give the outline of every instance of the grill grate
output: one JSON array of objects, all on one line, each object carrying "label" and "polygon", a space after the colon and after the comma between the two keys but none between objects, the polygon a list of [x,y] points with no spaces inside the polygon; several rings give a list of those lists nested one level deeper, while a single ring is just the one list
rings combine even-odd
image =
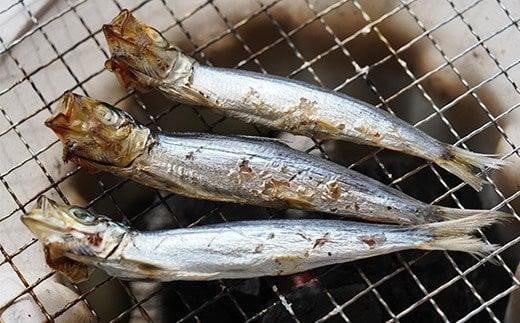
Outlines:
[{"label": "grill grate", "polygon": [[[145,0],[141,2],[134,1],[131,10],[137,14],[157,6],[170,15],[171,25],[161,29],[165,32],[175,29],[183,35],[192,47],[191,54],[207,64],[213,64],[205,51],[231,36],[245,56],[233,67],[253,69],[266,73],[269,69],[262,64],[261,57],[279,46],[287,46],[298,64],[285,76],[294,77],[304,74],[320,86],[329,86],[329,82],[320,77],[317,66],[334,53],[339,53],[351,66],[352,72],[333,89],[340,91],[361,80],[378,100],[379,106],[395,114],[390,104],[400,100],[407,91],[418,91],[430,110],[414,124],[419,128],[437,117],[450,133],[455,143],[467,148],[467,142],[490,127],[494,128],[509,146],[504,159],[511,160],[520,157],[518,149],[499,122],[507,119],[520,104],[514,104],[498,114],[491,111],[478,92],[498,78],[505,78],[519,95],[520,91],[511,73],[520,60],[503,65],[487,44],[508,30],[520,31],[518,21],[503,0],[492,0],[508,20],[501,27],[482,38],[466,17],[486,1],[445,1],[452,13],[428,28],[413,9],[422,3],[418,0],[396,2],[394,6],[374,19],[368,13],[365,2],[356,0],[341,0],[320,8],[313,0],[300,1],[308,16],[295,27],[287,28],[274,13],[283,1],[251,1],[255,9],[245,16],[229,18],[226,8],[232,2],[206,1],[194,6],[181,16],[176,13],[170,1]],[[42,13],[33,9],[34,1],[16,1],[0,10],[0,16],[25,15],[29,22],[19,33],[7,40],[0,32],[0,60],[13,62],[14,81],[0,90],[0,97],[14,93],[17,87],[26,83],[41,103],[24,115],[13,114],[13,108],[0,103],[0,112],[5,120],[0,123],[0,139],[14,136],[23,158],[6,168],[0,167],[0,180],[6,192],[5,203],[14,207],[0,212],[0,225],[4,226],[28,207],[42,194],[58,194],[63,201],[70,202],[70,197],[62,188],[65,183],[82,175],[76,167],[56,175],[45,158],[61,146],[54,138],[44,145],[34,146],[23,127],[43,115],[47,115],[60,97],[48,96],[48,91],[37,79],[38,74],[56,63],[63,67],[70,81],[65,88],[97,98],[92,86],[105,73],[103,68],[86,72],[73,68],[70,59],[78,48],[92,43],[106,59],[108,55],[101,33],[101,22],[93,26],[82,12],[86,5],[96,5],[94,0],[58,1],[60,9],[45,19],[38,18]],[[318,321],[338,320],[351,321],[349,306],[370,295],[390,322],[405,320],[424,304],[429,304],[437,316],[434,320],[466,322],[482,313],[487,313],[487,318],[499,323],[503,315],[492,306],[510,295],[520,283],[500,254],[520,241],[520,236],[502,245],[492,256],[462,264],[451,253],[443,252],[441,258],[453,274],[445,283],[428,287],[415,265],[433,256],[432,252],[395,255],[397,266],[379,277],[367,272],[366,267],[358,262],[349,265],[364,283],[363,288],[345,300],[323,286],[328,310],[318,317]],[[155,318],[148,305],[162,295],[175,295],[184,308],[178,308],[177,321],[200,321],[203,314],[224,299],[232,304],[239,320],[247,322],[261,320],[281,306],[287,316],[298,322],[304,320],[294,308],[297,304],[292,297],[294,292],[285,292],[281,282],[274,278],[261,278],[272,291],[272,298],[253,311],[245,309],[235,292],[245,282],[233,281],[218,281],[214,295],[207,294],[198,302],[191,301],[182,294],[189,287],[177,288],[184,283],[154,286],[143,295],[137,295],[135,285],[104,277],[89,287],[74,286],[79,296],[57,309],[49,309],[35,290],[55,275],[50,272],[28,279],[17,260],[38,243],[33,239],[13,248],[4,247],[0,238],[0,265],[15,273],[23,287],[3,303],[3,310],[28,294],[49,321],[59,320],[81,302],[98,318],[97,307],[86,299],[108,284],[117,284],[129,298],[129,305],[108,319],[119,320],[133,319],[151,321]],[[119,192],[129,185],[128,181],[107,180],[106,175],[95,174],[94,179],[97,192],[88,198],[87,206],[94,207],[107,202],[118,217],[132,223],[160,209],[167,212],[176,226],[195,225],[208,219],[224,220],[228,217],[226,205],[213,204],[191,223],[185,223],[171,202],[173,195],[155,191],[153,201],[138,213],[127,217],[126,207],[121,205]],[[462,183],[451,185],[447,175],[425,162],[396,176],[384,158],[382,149],[374,149],[352,163],[350,167],[359,168],[368,163],[376,163],[386,182],[400,189],[407,180],[429,171],[444,190],[431,201],[436,204],[450,197],[459,208],[464,208],[459,193],[466,186]],[[468,277],[492,258],[496,258],[500,270],[512,281],[513,285],[486,298]],[[449,70],[463,86],[463,91],[441,105],[425,90],[424,82],[441,70]],[[406,274],[414,283],[421,296],[404,308],[395,308],[381,290],[385,284]],[[477,301],[477,306],[456,319],[449,316],[436,297],[448,289],[465,287]],[[454,21],[464,23],[473,38],[471,44],[454,54],[448,54],[433,34]],[[495,64],[496,72],[475,81],[466,79],[455,63],[480,48]],[[453,126],[449,111],[464,100],[471,100],[485,117],[485,122],[462,135]],[[428,42],[442,58],[442,63],[418,76],[407,62],[406,51],[422,42]],[[200,43],[185,26],[198,14],[210,8],[225,27],[223,31]],[[414,21],[420,33],[396,47],[381,30],[382,25],[404,13]],[[310,57],[293,40],[309,25],[318,25],[332,40],[332,46]],[[161,129],[161,119],[179,110],[181,105],[173,104],[157,112],[141,95],[121,92],[115,103],[122,104],[131,99],[137,103],[148,125]],[[369,74],[387,62],[397,62],[401,74],[407,76],[409,82],[389,95],[380,91],[379,81]],[[277,36],[262,48],[251,48],[239,30],[260,17],[267,19]],[[351,43],[357,42],[369,33],[382,44],[386,54],[365,67],[348,48]],[[77,19],[86,33],[67,46],[52,41],[51,26],[68,15]],[[25,41],[41,37],[54,56],[46,62],[31,67],[15,52]],[[349,6],[365,23],[345,37],[338,35],[327,19],[345,6]],[[21,195],[15,176],[22,171],[27,172],[28,166],[43,173],[46,182]],[[520,220],[511,203],[519,200],[520,191],[504,193],[491,177],[486,177],[493,192],[499,200],[494,209],[505,207]],[[210,118],[201,110],[189,108],[201,123],[204,131],[212,132],[226,122],[227,118]],[[306,285],[318,283],[348,265],[337,265],[321,271]],[[323,142],[315,139],[307,151],[330,158]],[[121,11],[123,4],[114,0],[113,6]],[[259,134],[265,134],[264,130],[255,128]],[[277,213],[268,211],[270,217]]]}]

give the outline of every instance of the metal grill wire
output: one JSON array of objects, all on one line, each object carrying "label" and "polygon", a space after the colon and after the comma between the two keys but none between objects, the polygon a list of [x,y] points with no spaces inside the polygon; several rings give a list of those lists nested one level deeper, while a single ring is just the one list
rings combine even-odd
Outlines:
[{"label": "metal grill wire", "polygon": [[[479,4],[482,0],[470,2],[463,7],[457,6],[450,0],[446,0],[453,9],[453,14],[427,30],[410,6],[418,0],[402,1],[393,9],[372,20],[358,0],[340,0],[323,9],[315,9],[313,1],[305,0],[305,4],[313,14],[311,18],[292,30],[286,32],[269,12],[280,0],[266,3],[256,0],[259,9],[234,24],[230,23],[219,6],[213,1],[205,1],[182,16],[176,16],[165,0],[157,1],[169,11],[173,24],[165,30],[178,27],[195,48],[194,52],[207,64],[212,64],[203,54],[205,49],[229,35],[235,36],[249,56],[235,66],[239,68],[251,62],[262,71],[267,72],[257,58],[282,42],[289,46],[301,65],[287,76],[292,77],[306,70],[320,86],[324,84],[312,67],[333,51],[339,49],[353,66],[355,73],[334,89],[339,90],[357,79],[363,79],[380,100],[379,105],[393,113],[387,102],[395,99],[412,87],[416,87],[431,105],[432,113],[415,125],[418,126],[436,116],[440,117],[461,146],[466,148],[465,142],[489,127],[495,127],[511,147],[511,152],[502,158],[507,159],[519,155],[518,150],[496,121],[506,118],[520,103],[513,106],[498,116],[493,116],[477,94],[478,90],[499,76],[506,77],[519,94],[519,89],[508,73],[520,60],[503,67],[485,44],[511,26],[519,30],[518,20],[513,18],[503,1],[495,0],[510,20],[508,24],[485,38],[479,37],[463,15]],[[103,72],[103,67],[80,80],[63,57],[89,40],[93,40],[102,53],[108,57],[99,40],[101,29],[92,30],[85,22],[78,10],[87,0],[72,2],[66,1],[67,7],[48,20],[40,21],[23,0],[15,2],[0,11],[0,16],[21,7],[32,21],[32,27],[8,43],[1,39],[0,55],[5,55],[12,59],[23,76],[13,84],[0,91],[0,96],[13,90],[16,85],[27,81],[45,105],[15,122],[4,107],[0,106],[0,111],[8,124],[7,128],[0,132],[0,138],[10,132],[14,132],[30,156],[7,170],[0,174],[0,181],[16,204],[16,208],[7,214],[0,214],[0,224],[22,211],[40,195],[55,190],[64,201],[68,202],[66,195],[61,191],[59,185],[79,172],[75,169],[57,179],[50,175],[41,159],[42,154],[59,144],[57,140],[42,148],[34,149],[19,129],[26,122],[44,110],[50,110],[57,99],[48,101],[30,77],[59,60],[63,64],[74,81],[69,90],[82,91],[89,96],[85,84]],[[480,260],[468,268],[460,269],[448,252],[443,253],[456,272],[452,279],[432,290],[427,290],[413,270],[413,265],[429,253],[408,261],[399,256],[401,267],[376,281],[371,281],[361,268],[356,269],[367,285],[364,290],[345,302],[339,302],[327,291],[332,310],[318,321],[339,318],[349,322],[347,307],[365,295],[373,294],[387,312],[392,321],[399,321],[424,303],[429,303],[439,315],[437,319],[448,321],[447,316],[434,300],[435,296],[461,280],[481,304],[459,319],[463,323],[484,310],[492,320],[498,322],[497,314],[493,312],[491,305],[508,295],[519,287],[520,283],[502,259],[499,254],[520,241],[518,237],[504,245],[491,255]],[[79,302],[85,303],[96,316],[95,311],[85,299],[101,286],[115,279],[107,278],[86,291],[80,292],[80,296],[56,311],[49,312],[34,292],[35,288],[53,276],[52,272],[41,277],[30,284],[13,260],[37,242],[34,239],[10,254],[0,243],[0,251],[4,258],[0,265],[8,264],[24,285],[24,289],[2,308],[7,307],[24,295],[30,294],[47,319],[53,322]],[[261,318],[270,310],[281,303],[294,321],[299,321],[290,304],[274,282],[269,281],[277,300],[253,315],[247,315],[231,293],[236,284],[220,281],[221,292],[194,308],[184,301],[187,313],[180,321],[198,319],[197,315],[210,305],[223,298],[229,298],[246,323]],[[488,261],[492,257],[498,259],[499,266],[510,275],[513,285],[490,299],[484,300],[466,276]],[[399,312],[393,312],[378,291],[378,287],[403,272],[409,274],[425,296]],[[437,106],[420,83],[444,67],[449,67],[464,85],[466,91],[442,107]],[[466,97],[472,97],[488,118],[488,122],[461,138],[443,113]],[[469,85],[453,63],[477,47],[482,47],[496,65],[499,71],[473,86]],[[399,55],[418,42],[427,38],[445,59],[445,63],[417,78]],[[18,44],[39,31],[57,56],[29,73],[12,53]],[[473,44],[450,59],[431,34],[454,19],[459,19],[467,25],[475,40]],[[395,58],[412,82],[385,99],[368,77],[369,71],[391,59]],[[43,28],[68,13],[74,13],[89,34],[61,52],[51,41]],[[203,44],[195,44],[190,34],[182,25],[194,15],[207,7],[213,8],[228,28],[219,35]],[[373,31],[391,53],[366,68],[360,68],[345,46],[368,30]],[[423,32],[399,48],[394,48],[380,31],[378,25],[402,11],[407,11]],[[8,176],[33,160],[48,179],[48,184],[26,201],[22,201],[11,187]],[[314,57],[306,59],[290,38],[315,21],[319,23],[334,40],[335,45]],[[266,15],[279,35],[278,39],[257,51],[251,50],[236,30],[260,15]],[[323,18],[349,2],[354,5],[366,22],[366,26],[341,40]],[[354,167],[371,159],[375,160],[391,181],[391,185],[399,187],[399,183],[428,166],[445,188],[445,192],[432,202],[436,203],[449,196],[462,208],[455,194],[464,184],[449,187],[435,168],[426,163],[395,179],[378,157],[378,149],[350,165]],[[143,305],[164,292],[164,288],[155,290],[145,297],[137,298],[126,284],[122,283],[133,304],[113,319],[123,319],[131,315],[140,315],[143,320],[151,321],[151,317]],[[125,185],[127,180],[108,187],[96,174],[96,179],[101,193],[90,200],[88,206],[92,206],[101,199],[108,197],[124,219],[125,215],[112,194]],[[510,203],[520,196],[520,191],[506,197],[488,176],[486,177],[501,200],[493,209],[505,207],[519,219]],[[180,223],[166,201],[170,195],[162,195],[157,191],[158,201],[129,221],[149,213],[161,205],[169,210],[173,218]],[[173,104],[157,115],[147,114],[149,124],[159,128],[157,121],[172,112],[178,105]],[[146,113],[147,108],[141,99],[132,92],[117,100],[116,105],[132,95]],[[211,123],[206,122],[202,115],[198,114],[209,132],[224,119]],[[134,5],[131,11],[137,11],[154,0],[146,0]],[[315,145],[307,151],[317,149],[327,157],[319,142],[315,140]],[[215,216],[220,211],[214,209],[203,217]],[[118,8],[122,10],[121,3],[113,1]],[[334,267],[321,275],[334,271]]]}]

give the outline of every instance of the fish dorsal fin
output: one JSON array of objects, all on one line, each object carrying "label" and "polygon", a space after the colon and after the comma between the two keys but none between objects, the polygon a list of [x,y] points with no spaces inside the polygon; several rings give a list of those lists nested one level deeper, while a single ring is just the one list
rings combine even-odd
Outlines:
[{"label": "fish dorsal fin", "polygon": [[246,135],[235,135],[235,137],[258,141],[263,142],[281,145],[285,147],[291,148],[289,145],[289,144],[282,140],[277,138],[265,137],[254,136]]}]

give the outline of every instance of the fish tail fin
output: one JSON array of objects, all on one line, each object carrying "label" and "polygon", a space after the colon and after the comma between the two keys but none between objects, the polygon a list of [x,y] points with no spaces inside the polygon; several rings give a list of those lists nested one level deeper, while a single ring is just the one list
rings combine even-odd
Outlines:
[{"label": "fish tail fin", "polygon": [[497,216],[493,211],[489,213],[479,214],[459,219],[441,222],[432,223],[419,226],[423,229],[428,230],[429,240],[420,244],[417,248],[428,250],[445,250],[466,252],[481,257],[485,257],[497,249],[499,245],[489,244],[471,234],[477,230],[490,225],[505,218],[501,215]]},{"label": "fish tail fin", "polygon": [[482,189],[482,185],[488,182],[474,174],[479,170],[483,171],[487,168],[498,169],[507,164],[509,162],[499,159],[497,155],[481,154],[472,152],[467,150],[452,146],[445,146],[449,153],[449,158],[436,161],[438,165],[462,179],[472,187],[479,191]]},{"label": "fish tail fin", "polygon": [[493,244],[489,244],[478,238],[470,235],[465,235],[461,236],[447,237],[441,239],[437,239],[434,243],[430,244],[431,248],[423,248],[429,250],[440,250],[459,251],[469,253],[478,257],[479,258],[483,258],[490,254],[497,249],[500,245]]},{"label": "fish tail fin", "polygon": [[507,213],[499,211],[489,210],[463,209],[453,208],[438,206],[432,206],[435,212],[439,219],[446,220],[453,220],[465,218],[472,216],[479,215],[486,215],[493,216],[497,219],[507,219],[511,217],[511,215]]}]

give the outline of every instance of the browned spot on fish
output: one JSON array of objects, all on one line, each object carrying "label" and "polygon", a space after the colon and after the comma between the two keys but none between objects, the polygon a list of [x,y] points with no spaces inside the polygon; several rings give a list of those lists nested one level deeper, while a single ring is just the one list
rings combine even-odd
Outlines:
[{"label": "browned spot on fish", "polygon": [[294,131],[301,130],[299,131],[305,132],[309,126],[317,123],[314,119],[314,115],[316,108],[315,103],[305,98],[300,98],[299,102],[294,105],[289,107],[284,111],[280,109],[275,109],[267,107],[275,118],[274,118],[277,125],[281,128]]},{"label": "browned spot on fish", "polygon": [[289,181],[285,180],[281,180],[273,179],[273,178],[271,179],[265,183],[265,188],[270,189],[275,189],[291,187]]},{"label": "browned spot on fish", "polygon": [[270,114],[278,127],[291,131],[295,131],[301,133],[309,133],[310,129],[315,128],[321,129],[323,132],[336,133],[342,130],[345,126],[344,124],[336,125],[330,123],[325,120],[318,120],[316,114],[316,102],[310,100],[304,97],[300,98],[299,102],[291,106],[284,110],[277,107],[273,107],[263,101],[256,89],[250,88],[243,98],[244,102],[260,111],[263,114]]},{"label": "browned spot on fish", "polygon": [[299,112],[305,117],[310,120],[310,116],[316,111],[316,106],[315,108],[316,103],[305,98],[300,98],[300,102],[299,103],[296,107],[297,108],[292,110],[295,112]]},{"label": "browned spot on fish", "polygon": [[244,158],[239,164],[239,170],[241,174],[249,174],[253,172],[253,169],[251,168],[249,160],[245,160]]},{"label": "browned spot on fish", "polygon": [[304,256],[298,255],[284,255],[280,256],[275,256],[274,259],[278,266],[283,266],[281,265],[293,263],[298,261],[304,259]]},{"label": "browned spot on fish", "polygon": [[272,114],[276,114],[276,110],[272,108],[265,104],[265,102],[260,98],[259,94],[255,89],[251,88],[250,88],[243,98],[244,102],[251,106],[255,107],[256,109],[264,112],[268,111],[272,113]]},{"label": "browned spot on fish", "polygon": [[292,187],[289,180],[278,180],[272,178],[264,181],[263,187],[262,194],[269,197],[270,200],[281,200],[285,202],[288,206],[298,208],[305,209],[309,208],[313,206],[313,201],[312,192],[306,192],[305,188],[301,187]]},{"label": "browned spot on fish", "polygon": [[99,246],[103,240],[99,233],[94,233],[96,234],[89,234],[87,237],[88,242],[92,245],[95,246]]},{"label": "browned spot on fish", "polygon": [[315,103],[305,98],[300,98],[300,102],[296,107],[292,108],[290,112],[286,116],[284,122],[287,128],[292,129],[298,129],[304,131],[310,125],[317,125],[320,121],[315,120],[314,117],[315,109],[316,111]]},{"label": "browned spot on fish", "polygon": [[353,206],[355,211],[359,211],[359,209],[360,209],[358,204],[355,202],[354,201]]},{"label": "browned spot on fish", "polygon": [[46,261],[49,265],[58,259],[64,257],[64,252],[61,244],[46,244],[45,246],[44,244],[44,249],[45,257]]},{"label": "browned spot on fish", "polygon": [[[314,122],[318,127],[325,130],[329,133],[333,133],[331,134],[337,133],[344,129],[345,125],[341,124],[337,126],[326,121],[322,120],[318,120]],[[327,138],[327,136],[323,136],[326,138]]]},{"label": "browned spot on fish", "polygon": [[330,235],[327,231],[326,235],[325,233],[322,238],[320,238],[316,239],[314,244],[312,248],[313,249],[320,247],[322,247],[325,243],[330,242],[330,238],[329,240]]},{"label": "browned spot on fish", "polygon": [[326,197],[331,200],[336,200],[340,197],[341,193],[341,189],[340,185],[336,180],[332,180],[332,181],[327,182],[325,186],[326,188]]},{"label": "browned spot on fish", "polygon": [[290,185],[289,181],[285,180],[279,180],[271,178],[265,181],[264,181],[263,185],[262,194],[277,198],[280,198],[286,190],[286,189],[290,187]]},{"label": "browned spot on fish", "polygon": [[370,140],[371,137],[373,140],[378,140],[381,136],[381,134],[376,130],[372,127],[369,125],[363,124],[361,125],[355,126],[354,129],[361,133],[366,135],[369,138],[365,138],[369,140]]},{"label": "browned spot on fish", "polygon": [[191,151],[189,153],[185,155],[185,159],[189,160],[193,160],[194,158],[194,153],[195,152]]},{"label": "browned spot on fish", "polygon": [[87,279],[92,271],[92,268],[87,265],[77,262],[64,256],[61,246],[47,245],[44,248],[46,262],[50,267],[59,272],[65,276],[70,280],[75,283],[81,282]]},{"label": "browned spot on fish", "polygon": [[262,244],[258,244],[255,248],[254,253],[261,253],[263,251],[264,247],[264,245]]},{"label": "browned spot on fish", "polygon": [[363,235],[358,237],[358,239],[362,241],[364,243],[371,249],[375,248],[377,246],[382,245],[385,241],[386,243],[386,238],[384,234],[376,234],[372,235]]}]

